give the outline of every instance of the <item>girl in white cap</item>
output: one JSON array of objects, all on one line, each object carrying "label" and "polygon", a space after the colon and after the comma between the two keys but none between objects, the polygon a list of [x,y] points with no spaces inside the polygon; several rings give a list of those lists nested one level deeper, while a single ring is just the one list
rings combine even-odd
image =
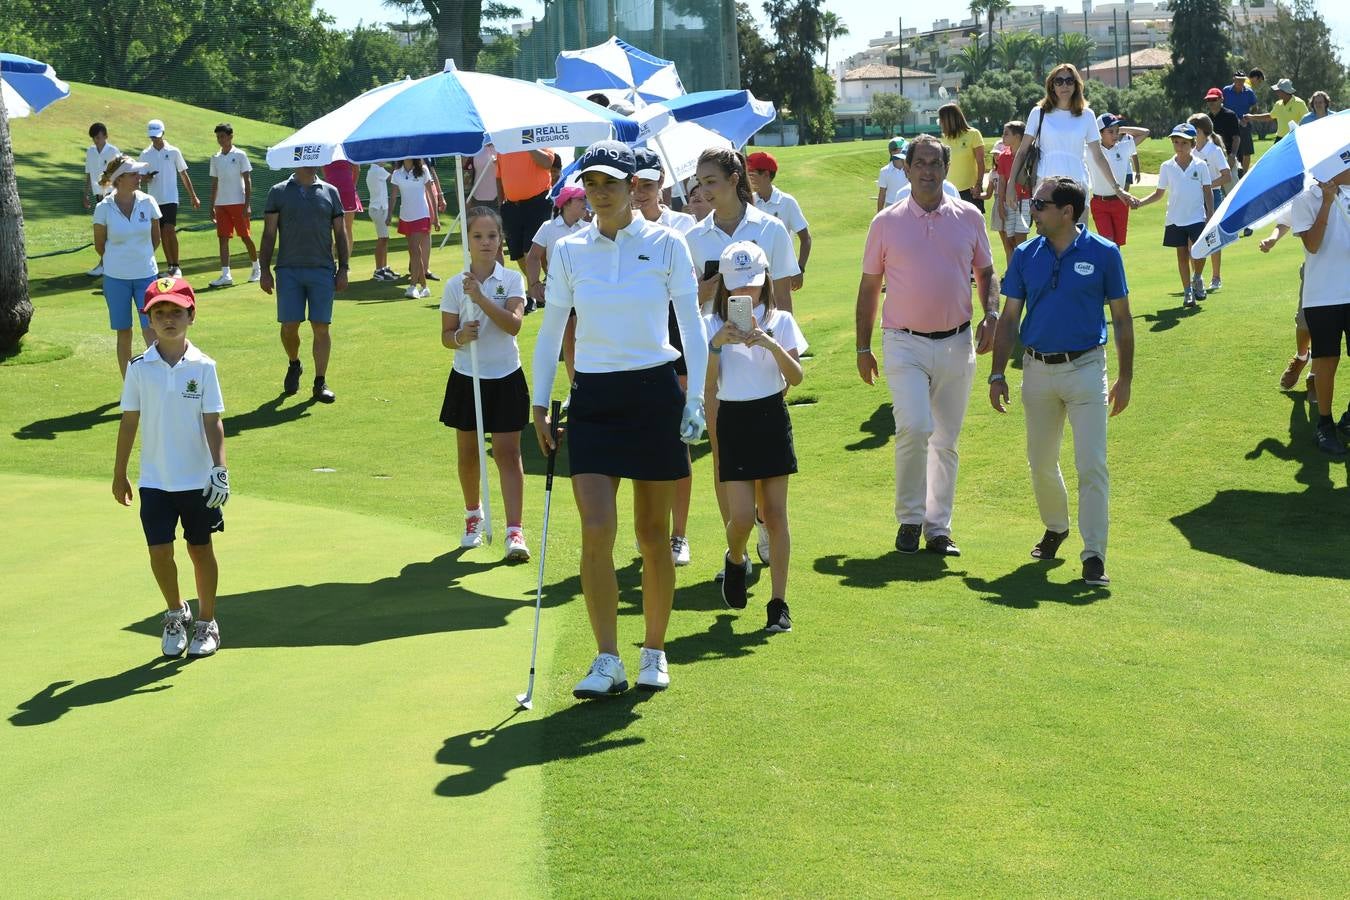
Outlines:
[{"label": "girl in white cap", "polygon": [[[707,385],[719,401],[715,423],[719,476],[726,493],[730,513],[726,527],[727,551],[722,582],[723,599],[730,608],[743,609],[747,603],[746,579],[751,565],[746,554],[748,539],[756,524],[756,491],[759,487],[759,513],[770,535],[772,597],[767,606],[767,630],[777,633],[792,630],[786,595],[791,546],[787,513],[788,477],[797,471],[791,424],[784,395],[787,386],[800,384],[804,373],[798,357],[808,345],[791,313],[776,308],[773,282],[768,278],[769,262],[762,249],[752,242],[734,242],[722,252],[719,263],[720,281],[712,313],[705,317],[705,330],[711,335]],[[750,322],[737,321],[746,304],[750,307]]]}]

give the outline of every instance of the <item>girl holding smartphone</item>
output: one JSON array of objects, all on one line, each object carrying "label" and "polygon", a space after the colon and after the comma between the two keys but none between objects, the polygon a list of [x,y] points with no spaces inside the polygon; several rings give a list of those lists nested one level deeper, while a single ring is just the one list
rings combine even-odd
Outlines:
[{"label": "girl holding smartphone", "polygon": [[798,356],[809,346],[790,312],[776,308],[774,283],[769,277],[770,264],[762,248],[751,242],[734,242],[724,250],[719,261],[720,280],[711,314],[705,317],[705,330],[711,335],[706,390],[719,400],[715,423],[719,477],[730,509],[726,527],[727,547],[722,580],[722,596],[729,608],[742,609],[747,605],[748,539],[756,524],[756,487],[760,496],[758,512],[770,536],[772,597],[767,606],[767,631],[791,632],[791,621],[786,596],[791,546],[787,511],[788,477],[797,471],[791,424],[784,395],[787,386],[800,384],[804,375]]}]

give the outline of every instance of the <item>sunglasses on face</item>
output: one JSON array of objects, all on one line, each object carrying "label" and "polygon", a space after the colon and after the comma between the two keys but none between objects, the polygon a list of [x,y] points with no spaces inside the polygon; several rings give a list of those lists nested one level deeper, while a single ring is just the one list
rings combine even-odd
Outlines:
[{"label": "sunglasses on face", "polygon": [[1052,79],[1052,84],[1056,86],[1071,86],[1077,84],[1074,78],[1070,76],[1057,76]]},{"label": "sunglasses on face", "polygon": [[1052,199],[1033,198],[1029,201],[1032,208],[1037,211],[1042,211],[1049,207],[1059,208],[1058,205],[1054,203]]}]

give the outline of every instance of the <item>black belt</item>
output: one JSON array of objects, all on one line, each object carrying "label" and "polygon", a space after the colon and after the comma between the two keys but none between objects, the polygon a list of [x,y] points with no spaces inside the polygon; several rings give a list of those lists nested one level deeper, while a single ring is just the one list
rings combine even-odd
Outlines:
[{"label": "black belt", "polygon": [[1030,348],[1026,348],[1026,354],[1037,360],[1047,364],[1061,364],[1073,361],[1097,349],[1093,348],[1085,350],[1044,354]]},{"label": "black belt", "polygon": [[1116,195],[1100,195],[1094,194],[1093,197],[1094,199],[1098,199],[1106,201],[1112,200],[1116,200],[1121,199]]},{"label": "black belt", "polygon": [[916,336],[934,340],[943,339],[960,333],[969,329],[971,321],[967,321],[957,327],[949,330],[934,332],[921,332],[901,327],[896,330]]}]

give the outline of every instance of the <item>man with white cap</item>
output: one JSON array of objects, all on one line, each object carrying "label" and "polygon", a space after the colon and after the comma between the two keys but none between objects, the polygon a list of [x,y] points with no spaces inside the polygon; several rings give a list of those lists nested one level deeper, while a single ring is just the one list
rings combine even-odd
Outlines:
[{"label": "man with white cap", "polygon": [[164,140],[165,126],[162,120],[152,118],[147,125],[147,134],[152,144],[142,151],[139,160],[151,167],[145,178],[148,182],[148,192],[157,202],[161,211],[161,241],[164,249],[168,274],[173,277],[182,276],[179,261],[179,247],[176,235],[176,221],[179,202],[179,180],[185,188],[195,209],[200,207],[200,201],[192,184],[187,165],[180,150]]},{"label": "man with white cap", "polygon": [[1273,88],[1278,98],[1269,113],[1248,113],[1244,118],[1244,122],[1275,122],[1277,127],[1274,141],[1277,142],[1291,131],[1309,111],[1306,102],[1294,93],[1294,85],[1289,78],[1281,78]]},{"label": "man with white cap", "polygon": [[888,144],[889,162],[881,168],[878,178],[877,212],[899,199],[899,192],[909,184],[904,162],[905,139],[896,136]]}]

